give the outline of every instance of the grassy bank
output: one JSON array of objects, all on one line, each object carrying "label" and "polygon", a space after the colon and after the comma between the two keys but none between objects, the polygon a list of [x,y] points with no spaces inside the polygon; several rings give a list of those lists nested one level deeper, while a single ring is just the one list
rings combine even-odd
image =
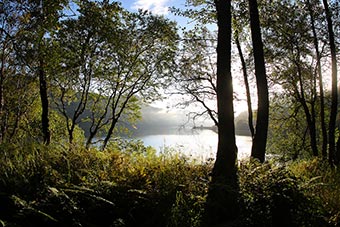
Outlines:
[{"label": "grassy bank", "polygon": [[[140,142],[122,143],[111,144],[104,152],[93,149],[87,150],[81,147],[66,148],[58,145],[46,146],[28,144],[18,147],[11,145],[1,145],[0,170],[0,226],[195,226],[199,226],[202,217],[212,163],[196,163],[170,149],[157,156],[154,149],[145,147]],[[293,226],[339,226],[339,210],[340,176],[339,171],[327,168],[320,160],[298,162],[284,167],[274,167],[270,164],[242,163],[239,170],[240,192],[240,226],[276,226],[284,221]]]}]

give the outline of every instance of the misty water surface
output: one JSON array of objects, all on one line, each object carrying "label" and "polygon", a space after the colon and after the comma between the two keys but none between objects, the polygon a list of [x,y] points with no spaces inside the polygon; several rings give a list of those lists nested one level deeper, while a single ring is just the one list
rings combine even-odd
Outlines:
[{"label": "misty water surface", "polygon": [[[135,139],[141,139],[146,146],[151,146],[155,148],[158,152],[164,152],[167,147],[171,147],[190,156],[195,159],[201,160],[203,161],[209,158],[215,158],[216,154],[217,146],[217,133],[211,130],[207,129],[183,129],[179,130],[173,129],[167,129],[163,131],[153,134],[152,132],[136,135]],[[238,150],[238,159],[246,158],[250,156],[251,146],[251,137],[247,136],[241,136],[237,135],[236,139]]]}]

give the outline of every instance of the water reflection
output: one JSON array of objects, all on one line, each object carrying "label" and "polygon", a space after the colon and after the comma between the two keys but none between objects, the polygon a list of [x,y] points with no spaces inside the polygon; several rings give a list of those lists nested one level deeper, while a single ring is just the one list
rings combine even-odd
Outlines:
[{"label": "water reflection", "polygon": [[[201,160],[205,160],[209,158],[215,158],[216,154],[217,146],[217,133],[211,130],[205,129],[183,129],[181,130],[169,130],[162,133],[156,134],[140,135],[136,136],[137,139],[141,139],[146,146],[151,146],[155,148],[158,152],[162,152],[168,147],[172,147],[186,154],[191,156],[196,159]],[[238,160],[246,158],[250,156],[251,146],[251,137],[247,136],[242,136],[236,135],[236,141],[238,149]]]}]

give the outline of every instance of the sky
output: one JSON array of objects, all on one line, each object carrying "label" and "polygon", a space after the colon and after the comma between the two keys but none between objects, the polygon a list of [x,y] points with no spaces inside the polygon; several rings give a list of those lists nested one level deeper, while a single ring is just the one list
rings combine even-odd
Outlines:
[{"label": "sky", "polygon": [[172,13],[169,11],[169,7],[184,8],[186,0],[117,0],[122,3],[122,5],[125,9],[133,11],[137,11],[139,9],[147,10],[153,13],[158,15],[162,15],[168,18],[177,22],[180,26],[185,27],[190,27],[194,25],[186,18],[177,16],[176,16]]},{"label": "sky", "polygon": [[139,9],[148,10],[156,14],[161,15],[169,15],[170,13],[168,9],[169,7],[174,6],[179,7],[183,7],[184,5],[185,0],[121,0],[121,2],[124,7],[125,8],[129,10],[137,10]]},{"label": "sky", "polygon": [[[169,11],[169,7],[184,8],[186,0],[120,0],[120,1],[125,9],[133,11],[140,9],[151,11],[153,13],[159,15],[163,15],[171,20],[175,20],[180,26],[188,28],[193,26],[193,23],[187,19],[182,17],[176,16]],[[234,101],[234,108],[236,116],[247,109],[247,105],[245,101]],[[168,101],[156,102],[155,106],[163,108],[166,106],[171,106],[171,99],[166,100]],[[234,90],[243,90],[243,85],[234,80]]]},{"label": "sky", "polygon": [[[117,0],[122,3],[122,6],[126,9],[132,11],[136,11],[139,9],[147,10],[153,13],[158,15],[162,15],[170,19],[175,21],[182,27],[190,28],[194,25],[191,21],[186,18],[180,17],[175,15],[169,11],[169,7],[184,8],[186,0]],[[234,101],[234,108],[236,116],[247,109],[247,105],[245,101]],[[169,112],[169,107],[173,101],[170,97],[166,100],[160,101],[154,103],[154,105],[163,109],[167,109]],[[243,90],[243,85],[241,81],[234,80],[234,90]],[[211,25],[212,29],[215,28]],[[178,110],[173,109],[177,112]]]}]

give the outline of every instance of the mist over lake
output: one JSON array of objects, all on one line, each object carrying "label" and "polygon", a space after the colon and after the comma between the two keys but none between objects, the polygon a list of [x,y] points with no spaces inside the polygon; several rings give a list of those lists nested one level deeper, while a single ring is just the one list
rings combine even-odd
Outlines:
[{"label": "mist over lake", "polygon": [[[168,110],[148,105],[142,107],[141,111],[142,115],[142,119],[133,127],[128,127],[130,133],[117,135],[125,138],[135,140],[141,140],[145,146],[150,146],[156,149],[157,153],[165,152],[171,149],[177,152],[180,152],[198,161],[204,161],[208,159],[215,159],[216,155],[218,138],[216,128],[211,120],[199,121],[188,121],[188,118],[185,113],[180,110]],[[247,113],[242,113],[235,118],[236,134],[236,142],[238,149],[238,159],[240,160],[250,157],[252,142],[247,122]]]},{"label": "mist over lake", "polygon": [[[215,159],[217,148],[217,138],[216,128],[212,126],[213,122],[208,120],[204,121],[188,122],[187,116],[183,112],[177,111],[167,111],[163,109],[151,106],[144,106],[142,109],[142,120],[138,123],[136,128],[129,128],[132,132],[131,139],[138,139],[143,141],[144,145],[154,147],[159,152],[163,152],[170,148],[190,156],[194,159],[203,161],[211,158]],[[240,119],[236,119],[236,141],[238,149],[238,159],[243,159],[250,156],[251,148],[251,138],[249,134],[246,115],[242,114]]]},{"label": "mist over lake", "polygon": [[[142,140],[146,146],[151,146],[155,148],[158,152],[163,152],[170,148],[183,153],[195,159],[202,161],[212,158],[213,159],[215,158],[217,149],[217,134],[215,131],[208,129],[192,129],[186,128],[182,129],[170,128],[165,128],[154,131],[148,131],[144,133],[140,133],[131,138]],[[242,159],[246,158],[250,156],[251,148],[251,137],[247,136],[237,135],[236,139],[238,150],[238,159]]]}]

